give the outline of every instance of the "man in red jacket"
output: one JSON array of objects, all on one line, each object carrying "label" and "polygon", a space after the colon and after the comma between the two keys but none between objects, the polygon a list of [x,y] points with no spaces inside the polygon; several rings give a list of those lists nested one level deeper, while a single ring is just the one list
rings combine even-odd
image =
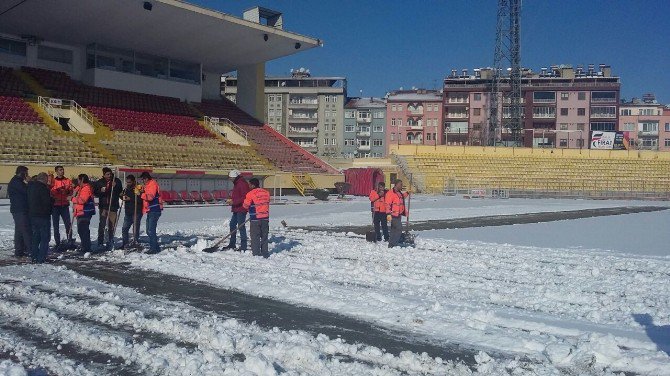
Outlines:
[{"label": "man in red jacket", "polygon": [[369,195],[369,198],[371,202],[371,209],[373,213],[373,224],[376,236],[376,241],[382,241],[382,232],[383,230],[384,241],[389,241],[389,234],[387,220],[387,205],[385,199],[386,191],[384,182],[379,182],[377,188],[372,190]]},{"label": "man in red jacket", "polygon": [[232,214],[229,227],[232,234],[230,237],[229,245],[223,249],[235,249],[236,243],[236,235],[238,231],[240,234],[240,247],[236,250],[245,251],[247,247],[246,218],[247,210],[243,205],[246,195],[250,190],[248,183],[238,170],[231,170],[229,176],[233,181],[234,187],[231,196],[232,197],[226,201],[231,205],[231,210]]},{"label": "man in red jacket", "polygon": [[397,178],[392,189],[386,193],[385,198],[387,206],[387,211],[388,215],[387,218],[391,223],[390,235],[388,247],[391,248],[399,244],[402,233],[402,216],[407,216],[408,214],[404,199],[409,196],[409,192],[403,192],[403,182]]},{"label": "man in red jacket", "polygon": [[251,178],[249,184],[252,190],[248,192],[242,206],[249,211],[250,219],[251,223],[250,230],[252,254],[255,256],[262,256],[265,258],[269,258],[268,245],[269,221],[269,214],[270,196],[268,191],[260,187],[260,181],[256,178]]},{"label": "man in red jacket", "polygon": [[64,176],[64,166],[56,166],[55,169],[56,177],[53,179],[53,183],[50,190],[51,196],[54,200],[51,217],[53,227],[56,250],[61,251],[65,249],[60,243],[60,235],[59,222],[62,217],[65,227],[68,244],[72,242],[71,221],[69,211],[69,201],[68,197],[72,195],[74,191],[74,188],[71,180]]}]

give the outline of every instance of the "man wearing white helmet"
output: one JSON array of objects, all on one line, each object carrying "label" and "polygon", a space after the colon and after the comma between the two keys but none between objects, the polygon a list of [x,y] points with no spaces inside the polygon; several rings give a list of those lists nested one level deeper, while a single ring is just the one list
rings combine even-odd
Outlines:
[{"label": "man wearing white helmet", "polygon": [[236,249],[236,236],[239,231],[240,237],[240,246],[238,250],[243,251],[247,249],[247,239],[246,224],[245,226],[247,210],[243,207],[243,203],[246,196],[250,189],[248,183],[238,170],[231,170],[229,173],[229,178],[233,179],[234,188],[233,188],[231,196],[227,201],[231,206],[232,216],[230,222],[230,230],[232,234],[229,239],[231,239],[226,249]]}]

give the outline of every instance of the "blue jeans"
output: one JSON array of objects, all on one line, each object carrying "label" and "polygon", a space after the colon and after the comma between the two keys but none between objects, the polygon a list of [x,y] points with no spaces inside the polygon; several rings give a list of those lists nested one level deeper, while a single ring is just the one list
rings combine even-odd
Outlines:
[{"label": "blue jeans", "polygon": [[44,262],[47,255],[48,248],[51,235],[50,230],[51,223],[49,217],[31,217],[32,239],[32,260],[40,263]]},{"label": "blue jeans", "polygon": [[53,227],[54,235],[54,239],[57,246],[60,242],[60,238],[59,221],[61,217],[65,226],[67,239],[69,242],[72,238],[71,223],[69,211],[69,206],[53,206],[52,211],[51,218]]},{"label": "blue jeans", "polygon": [[[133,214],[125,213],[122,228],[122,235],[123,245],[129,244],[129,231],[133,225],[134,221]],[[133,241],[138,243],[139,236],[141,220],[143,215],[141,212],[136,214],[136,223],[133,235]]]},{"label": "blue jeans", "polygon": [[[230,237],[229,248],[234,248],[236,244],[236,236],[239,231],[240,234],[240,249],[245,250],[247,249],[247,240],[246,223],[245,225],[246,217],[246,212],[241,213],[237,213],[233,212],[230,222],[230,230],[232,234]],[[243,224],[237,231],[233,232],[240,224]]]},{"label": "blue jeans", "polygon": [[76,218],[77,220],[77,230],[80,238],[81,246],[81,253],[91,252],[90,226],[90,222],[91,216],[81,216]]},{"label": "blue jeans", "polygon": [[156,230],[158,221],[161,215],[161,212],[147,212],[146,228],[146,232],[149,238],[149,245],[150,251],[155,252],[159,252],[160,250],[158,243],[158,239]]}]

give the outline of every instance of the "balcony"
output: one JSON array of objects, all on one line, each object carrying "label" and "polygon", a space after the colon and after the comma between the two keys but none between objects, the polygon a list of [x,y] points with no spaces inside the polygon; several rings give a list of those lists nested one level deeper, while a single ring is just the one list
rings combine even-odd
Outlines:
[{"label": "balcony", "polygon": [[318,123],[318,117],[316,116],[289,116],[288,119],[290,123],[309,123],[311,124]]},{"label": "balcony", "polygon": [[372,116],[362,117],[358,116],[360,117],[357,117],[357,122],[360,123],[371,123],[372,121]]},{"label": "balcony", "polygon": [[424,112],[423,108],[419,109],[416,109],[408,108],[408,111],[411,115],[416,116],[421,116],[425,113]]},{"label": "balcony", "polygon": [[289,136],[296,137],[301,137],[305,138],[310,137],[317,137],[317,132],[316,128],[309,129],[293,128],[288,131]]},{"label": "balcony", "polygon": [[556,101],[556,99],[546,98],[534,98],[533,101],[533,103],[555,103]]},{"label": "balcony", "polygon": [[369,131],[359,131],[358,133],[357,131],[357,136],[360,137],[369,137],[371,136],[371,132]]},{"label": "balcony", "polygon": [[369,145],[359,145],[357,146],[357,150],[364,151],[370,151],[371,149],[371,145],[367,144]]},{"label": "balcony", "polygon": [[424,128],[424,126],[423,125],[413,124],[414,125],[409,125],[410,129],[413,130],[423,130]]},{"label": "balcony", "polygon": [[655,131],[639,131],[638,133],[638,137],[658,137],[659,133],[658,130],[653,130]]},{"label": "balcony", "polygon": [[616,118],[616,113],[591,113],[590,118]]},{"label": "balcony", "polygon": [[289,108],[299,108],[314,109],[318,109],[318,101],[292,101],[288,103]]},{"label": "balcony", "polygon": [[448,97],[446,103],[449,104],[468,104],[469,102],[469,98],[467,97]]},{"label": "balcony", "polygon": [[457,119],[463,119],[468,118],[468,113],[447,113],[446,117],[448,118]]}]

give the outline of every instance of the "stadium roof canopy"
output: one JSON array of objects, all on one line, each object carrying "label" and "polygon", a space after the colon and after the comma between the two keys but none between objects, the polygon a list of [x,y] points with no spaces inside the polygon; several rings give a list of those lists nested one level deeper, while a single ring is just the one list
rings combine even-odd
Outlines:
[{"label": "stadium roof canopy", "polygon": [[[244,65],[268,61],[321,45],[320,40],[285,31],[177,0],[150,0],[152,10],[146,10],[143,0],[27,0],[0,16],[0,31],[65,44],[89,45],[93,43],[186,61],[202,63],[205,71],[224,73],[234,70]],[[268,40],[264,41],[264,34],[268,34]],[[297,42],[301,46],[296,50]]]}]

